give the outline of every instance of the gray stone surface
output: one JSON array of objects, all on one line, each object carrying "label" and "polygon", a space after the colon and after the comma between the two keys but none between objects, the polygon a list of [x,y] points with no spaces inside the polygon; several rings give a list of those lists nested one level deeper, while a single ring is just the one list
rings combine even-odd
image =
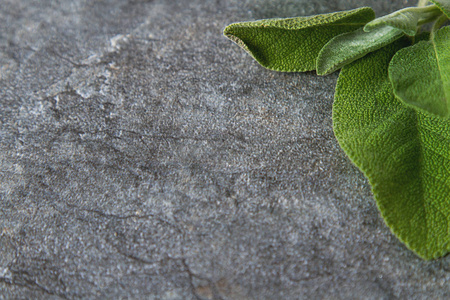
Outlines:
[{"label": "gray stone surface", "polygon": [[313,73],[284,74],[265,70],[220,33],[231,22],[264,18],[316,14],[370,5],[381,15],[416,1],[398,1],[214,0],[172,1],[131,0],[77,1],[0,0],[0,299],[104,299],[318,299],[444,299],[450,297],[450,257],[428,262],[417,257],[392,235],[380,216],[366,180],[341,151],[332,132],[331,112],[336,74],[318,78]]}]

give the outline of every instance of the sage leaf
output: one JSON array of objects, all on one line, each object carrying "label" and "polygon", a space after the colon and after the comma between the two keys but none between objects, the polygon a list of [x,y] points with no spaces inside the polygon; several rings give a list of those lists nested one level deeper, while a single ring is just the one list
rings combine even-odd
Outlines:
[{"label": "sage leaf", "polygon": [[316,59],[319,52],[325,44],[332,38],[340,34],[358,29],[363,26],[368,22],[374,19],[375,15],[371,8],[366,7],[358,9],[315,16],[280,19],[268,19],[249,22],[235,23],[226,27],[224,31],[224,35],[235,42],[252,56],[263,66],[269,69],[288,72],[297,72],[310,71],[316,69]]},{"label": "sage leaf", "polygon": [[401,39],[396,42],[366,56],[343,68],[338,80],[333,109],[333,124],[335,134],[341,146],[350,158],[364,173],[370,181],[375,199],[385,221],[395,235],[412,250],[424,259],[432,259],[440,257],[450,252],[450,122],[441,118],[431,116],[405,106],[394,96],[388,76],[388,65],[395,52],[408,44],[407,39]]},{"label": "sage leaf", "polygon": [[443,27],[434,34],[429,41],[422,41],[410,47],[400,50],[393,58],[389,67],[389,77],[393,87],[395,95],[406,104],[417,109],[439,116],[446,118],[450,117],[450,27]]},{"label": "sage leaf", "polygon": [[360,58],[371,52],[379,49],[387,45],[400,38],[404,35],[402,30],[397,29],[390,26],[381,26],[369,32],[366,32],[361,28],[352,32],[342,34],[331,39],[323,48],[319,53],[317,60],[317,75],[327,75]]},{"label": "sage leaf", "polygon": [[369,32],[377,28],[384,26],[390,26],[401,30],[409,36],[415,36],[420,22],[432,20],[434,18],[438,17],[441,12],[437,6],[431,5],[432,6],[420,7],[416,7],[403,9],[382,17],[376,19],[372,21],[365,25],[364,31]]},{"label": "sage leaf", "polygon": [[450,0],[429,0],[438,6],[441,11],[448,17],[450,18]]}]

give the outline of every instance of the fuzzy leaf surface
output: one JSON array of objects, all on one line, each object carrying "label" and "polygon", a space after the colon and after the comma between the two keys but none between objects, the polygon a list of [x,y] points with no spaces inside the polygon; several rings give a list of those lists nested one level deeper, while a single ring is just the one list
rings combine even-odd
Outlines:
[{"label": "fuzzy leaf surface", "polygon": [[368,22],[374,19],[375,15],[372,9],[367,7],[363,7],[358,9],[315,16],[280,19],[268,19],[250,22],[237,23],[227,26],[224,31],[224,35],[235,42],[252,56],[263,66],[271,70],[290,72],[297,72],[310,71],[316,69],[316,59],[319,52],[322,48],[329,40],[338,35],[346,32],[353,31],[363,26]]},{"label": "fuzzy leaf surface", "polygon": [[376,28],[370,32],[366,32],[361,28],[352,32],[342,34],[331,39],[322,49],[319,53],[317,60],[317,75],[324,75],[329,74],[358,59],[373,51],[377,50],[391,43],[400,38],[404,35],[403,31],[389,26],[384,26]]},{"label": "fuzzy leaf surface", "polygon": [[404,105],[394,96],[388,76],[388,66],[393,54],[408,43],[404,38],[392,44],[374,52],[342,69],[338,80],[333,111],[333,122],[335,134],[341,146],[350,158],[364,173],[371,183],[374,196],[383,218],[394,234],[412,250],[424,259],[434,259],[444,255],[450,251],[450,122],[421,112]]},{"label": "fuzzy leaf surface", "polygon": [[422,41],[410,47],[405,48],[399,51],[393,58],[389,67],[389,76],[394,89],[394,94],[406,104],[412,107],[446,118],[450,117],[450,27],[444,27],[436,32],[433,39],[429,41]]}]

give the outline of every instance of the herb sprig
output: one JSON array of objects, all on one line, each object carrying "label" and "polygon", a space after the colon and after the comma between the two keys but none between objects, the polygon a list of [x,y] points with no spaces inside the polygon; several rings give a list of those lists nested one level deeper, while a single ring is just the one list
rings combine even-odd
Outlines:
[{"label": "herb sprig", "polygon": [[[450,27],[446,25],[450,17],[450,0],[420,1],[417,7],[408,7],[376,19],[374,11],[367,7],[352,10],[314,16],[280,19],[269,19],[231,24],[225,28],[224,35],[242,47],[263,66],[272,70],[287,72],[300,72],[316,70],[318,75],[326,75],[341,69],[337,83],[333,108],[333,127],[337,140],[347,155],[362,171],[370,181],[373,193],[383,218],[394,234],[412,250],[424,259],[435,259],[450,252]],[[422,29],[424,24],[432,24],[429,32]]]}]

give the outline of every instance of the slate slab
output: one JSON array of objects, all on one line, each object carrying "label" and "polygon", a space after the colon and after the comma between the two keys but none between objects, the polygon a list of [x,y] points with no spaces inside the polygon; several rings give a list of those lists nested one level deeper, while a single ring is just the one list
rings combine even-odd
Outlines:
[{"label": "slate slab", "polygon": [[366,179],[351,163],[337,144],[332,131],[331,112],[336,74],[318,78],[314,73],[284,74],[265,70],[220,33],[231,22],[263,18],[308,15],[349,9],[364,5],[373,6],[379,16],[407,5],[415,5],[415,1],[195,0],[191,1],[135,0],[76,1],[0,0],[0,299],[7,299],[321,299],[445,299],[450,297],[450,257],[428,262],[416,256],[394,237],[381,219]]}]

